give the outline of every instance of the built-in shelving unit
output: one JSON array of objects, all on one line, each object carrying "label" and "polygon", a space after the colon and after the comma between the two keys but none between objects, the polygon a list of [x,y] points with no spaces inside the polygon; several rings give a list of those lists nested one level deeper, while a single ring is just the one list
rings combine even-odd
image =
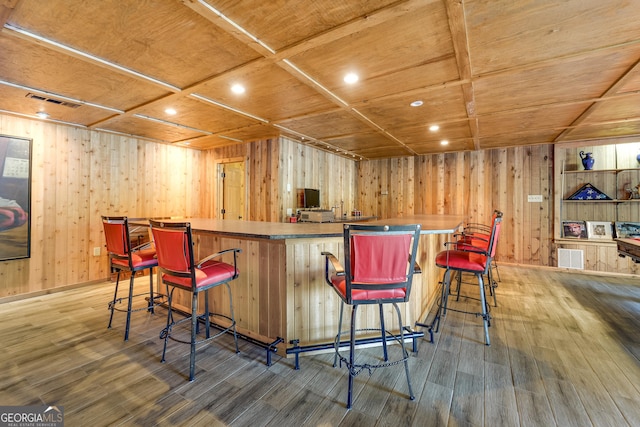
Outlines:
[{"label": "built-in shelving unit", "polygon": [[[633,198],[626,190],[640,185],[640,165],[636,157],[640,152],[640,143],[581,146],[575,144],[564,146],[556,146],[554,163],[556,167],[555,207],[554,241],[557,249],[568,249],[580,251],[584,254],[584,268],[588,270],[622,272],[628,269],[626,261],[619,261],[615,241],[611,239],[592,239],[563,237],[562,225],[564,221],[589,221],[608,222],[612,224],[613,236],[615,238],[615,223],[620,221],[633,222],[640,222],[640,198]],[[590,200],[574,200],[569,198],[586,184],[590,184],[611,199],[609,200],[596,199]],[[592,152],[595,162],[593,170],[584,170],[580,157],[580,151]]]}]

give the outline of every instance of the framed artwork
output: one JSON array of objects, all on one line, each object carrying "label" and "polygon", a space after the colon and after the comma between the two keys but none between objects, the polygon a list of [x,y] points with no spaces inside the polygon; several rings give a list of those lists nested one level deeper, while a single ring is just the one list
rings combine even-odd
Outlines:
[{"label": "framed artwork", "polygon": [[587,233],[586,225],[585,221],[562,221],[562,225],[563,235],[564,238],[587,239],[588,238]]},{"label": "framed artwork", "polygon": [[26,258],[30,258],[30,228],[31,186],[31,156],[32,140],[13,136],[0,135],[0,261]]},{"label": "framed artwork", "polygon": [[617,238],[640,238],[640,223],[636,222],[615,222],[615,229]]},{"label": "framed artwork", "polygon": [[597,221],[586,221],[587,233],[589,239],[613,240],[613,230],[611,222]]}]

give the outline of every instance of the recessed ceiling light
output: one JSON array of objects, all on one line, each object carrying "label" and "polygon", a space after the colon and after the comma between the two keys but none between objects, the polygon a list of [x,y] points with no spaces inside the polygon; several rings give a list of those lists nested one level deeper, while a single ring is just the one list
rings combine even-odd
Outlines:
[{"label": "recessed ceiling light", "polygon": [[423,101],[421,100],[417,100],[410,103],[412,104],[409,104],[413,107],[418,107],[423,105]]},{"label": "recessed ceiling light", "polygon": [[166,110],[165,108],[165,113],[169,115],[174,115],[178,112],[173,108],[167,108]]},{"label": "recessed ceiling light", "polygon": [[49,114],[43,111],[39,111],[41,112],[37,112],[36,115],[40,118],[44,119],[49,118]]},{"label": "recessed ceiling light", "polygon": [[358,75],[354,73],[349,73],[345,75],[344,80],[346,83],[351,84],[356,83],[359,79]]},{"label": "recessed ceiling light", "polygon": [[231,88],[232,92],[236,94],[241,94],[245,93],[245,89],[243,85],[239,84],[234,84]]},{"label": "recessed ceiling light", "polygon": [[441,143],[441,145],[445,146],[449,144],[449,141],[447,140],[442,140]]},{"label": "recessed ceiling light", "polygon": [[430,131],[433,132],[438,131],[439,129],[439,125],[431,125],[429,128]]}]

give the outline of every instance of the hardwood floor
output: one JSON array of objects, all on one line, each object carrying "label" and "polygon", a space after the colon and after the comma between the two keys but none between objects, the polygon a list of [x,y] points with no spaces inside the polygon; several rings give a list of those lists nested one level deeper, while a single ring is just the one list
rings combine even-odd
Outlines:
[{"label": "hardwood floor", "polygon": [[[188,383],[188,346],[170,342],[166,364],[159,363],[163,342],[157,338],[166,318],[164,308],[155,314],[133,313],[130,341],[123,342],[124,313],[115,313],[113,329],[109,329],[107,304],[114,285],[110,283],[0,304],[0,367],[0,406],[55,404],[64,408],[66,426],[106,425],[357,426],[413,425],[418,426],[639,426],[640,418],[640,278],[622,278],[501,265],[497,307],[492,307],[491,346],[484,346],[481,318],[449,311],[433,344],[423,339],[409,361],[416,401],[409,401],[402,365],[356,376],[354,409],[345,410],[347,382],[346,369],[332,368],[332,354],[302,357],[300,371],[293,370],[293,359],[274,358],[272,367],[266,367],[264,350],[242,341],[240,354],[234,354],[230,337],[216,341],[198,351],[195,383]],[[462,297],[457,306],[475,310],[479,302]],[[377,349],[367,349],[358,354],[377,358]],[[467,284],[462,291],[474,295],[478,288]],[[146,278],[138,278],[140,290],[146,285]]]}]

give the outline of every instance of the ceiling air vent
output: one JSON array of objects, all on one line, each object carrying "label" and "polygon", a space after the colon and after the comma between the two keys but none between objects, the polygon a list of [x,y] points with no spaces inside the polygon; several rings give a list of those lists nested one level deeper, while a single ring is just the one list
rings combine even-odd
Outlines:
[{"label": "ceiling air vent", "polygon": [[74,103],[57,99],[39,95],[31,93],[29,93],[25,96],[28,98],[34,99],[40,101],[44,101],[59,105],[65,106],[71,108],[77,108],[81,106],[81,104]]}]

